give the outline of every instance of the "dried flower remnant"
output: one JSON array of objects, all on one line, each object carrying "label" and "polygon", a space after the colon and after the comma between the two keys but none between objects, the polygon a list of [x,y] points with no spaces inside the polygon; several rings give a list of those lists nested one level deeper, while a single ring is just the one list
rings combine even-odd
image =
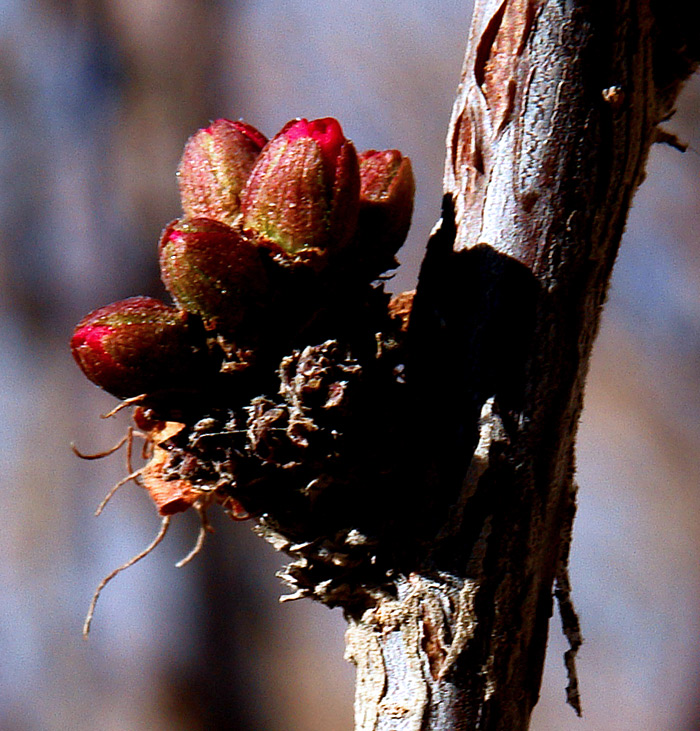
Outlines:
[{"label": "dried flower remnant", "polygon": [[147,436],[148,441],[152,447],[152,456],[148,463],[141,469],[141,476],[143,483],[161,516],[172,515],[186,510],[190,507],[200,498],[202,493],[198,490],[188,481],[183,479],[166,481],[163,477],[163,469],[168,462],[168,450],[161,445],[181,431],[186,425],[176,422],[165,422],[157,425]]},{"label": "dried flower remnant", "polygon": [[[213,503],[221,503],[229,514],[235,508],[229,495],[215,488],[199,488],[184,479],[168,480],[164,478],[163,469],[168,460],[168,451],[164,444],[183,429],[185,425],[174,422],[163,422],[152,418],[148,411],[138,405],[134,413],[134,421],[139,430],[129,427],[127,434],[119,443],[109,450],[93,455],[84,454],[72,445],[75,454],[84,459],[98,459],[114,453],[123,446],[127,444],[127,476],[116,483],[101,502],[96,512],[98,516],[118,489],[131,480],[147,490],[161,517],[161,523],[157,535],[147,547],[103,578],[93,595],[83,627],[83,637],[88,638],[98,598],[107,584],[120,573],[147,556],[160,544],[167,534],[172,515],[193,508],[198,513],[200,520],[200,529],[193,549],[175,565],[179,568],[190,562],[202,549],[206,534],[214,531],[208,522],[206,510]],[[140,468],[134,471],[132,460],[134,435],[144,438],[142,457],[148,462]],[[242,517],[240,511],[233,518],[240,520],[250,516]]]},{"label": "dried flower remnant", "polygon": [[[394,256],[406,236],[413,206],[414,184],[410,161],[395,150],[357,152],[335,119],[292,120],[270,141],[246,123],[220,120],[189,138],[178,172],[184,216],[165,227],[158,249],[162,278],[176,306],[138,296],[96,310],[80,322],[70,343],[77,362],[90,380],[124,401],[110,413],[135,405],[134,424],[120,445],[127,444],[127,476],[108,493],[99,510],[121,485],[133,480],[147,491],[163,521],[157,536],[148,548],[104,578],[94,595],[84,629],[87,634],[98,595],[114,576],[152,551],[164,539],[172,515],[192,508],[200,514],[200,530],[194,549],[178,565],[186,564],[201,548],[209,526],[205,510],[216,503],[234,520],[255,519],[263,536],[299,559],[286,576],[300,595],[311,595],[331,605],[347,593],[352,571],[369,564],[381,581],[381,565],[374,554],[381,517],[361,505],[366,498],[389,500],[402,481],[388,469],[403,443],[401,410],[403,344],[410,303],[398,312],[376,277],[395,265]],[[144,439],[142,467],[132,466],[133,440]]]}]

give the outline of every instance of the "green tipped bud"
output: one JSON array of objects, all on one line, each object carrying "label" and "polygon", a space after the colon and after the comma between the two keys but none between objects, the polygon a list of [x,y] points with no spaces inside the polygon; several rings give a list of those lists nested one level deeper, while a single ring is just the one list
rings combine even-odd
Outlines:
[{"label": "green tipped bud", "polygon": [[267,140],[259,131],[243,122],[219,119],[206,128],[200,130],[187,141],[178,171],[179,184],[183,210],[188,218],[205,217],[231,225],[239,212],[241,192],[258,157]]},{"label": "green tipped bud", "polygon": [[110,393],[122,399],[144,394],[150,394],[178,387],[191,387],[189,380],[196,375],[198,363],[186,321],[186,314],[150,297],[139,296],[107,305],[88,314],[77,326],[71,340],[71,347],[74,358],[88,379]]},{"label": "green tipped bud", "polygon": [[332,254],[346,245],[354,234],[358,216],[360,179],[356,152],[351,142],[345,138],[339,123],[334,118],[309,121],[302,119],[290,121],[267,145],[256,162],[241,198],[242,225],[244,230],[258,242],[272,244],[293,255],[312,248]]},{"label": "green tipped bud", "polygon": [[207,330],[228,334],[239,327],[250,311],[260,306],[268,290],[267,276],[257,248],[230,227],[206,218],[175,220],[163,232],[159,246],[161,274],[164,284],[180,307],[201,317]]}]

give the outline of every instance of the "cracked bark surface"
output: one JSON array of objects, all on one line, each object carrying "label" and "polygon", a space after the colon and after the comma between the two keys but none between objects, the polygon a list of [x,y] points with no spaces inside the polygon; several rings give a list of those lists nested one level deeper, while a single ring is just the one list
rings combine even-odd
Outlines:
[{"label": "cracked bark surface", "polygon": [[634,192],[643,179],[647,154],[684,81],[700,59],[698,10],[692,3],[615,0],[605,3],[555,0],[486,0],[476,4],[461,81],[449,128],[442,217],[429,243],[410,320],[407,383],[416,415],[414,484],[406,486],[404,511],[415,548],[397,567],[392,590],[381,588],[363,603],[344,607],[348,617],[347,656],[357,667],[356,726],[357,731],[441,731],[467,729],[526,729],[538,696],[555,589],[570,650],[565,660],[569,675],[568,701],[578,710],[574,657],[581,638],[570,598],[567,564],[576,495],[574,445],[589,358],[612,267]]}]

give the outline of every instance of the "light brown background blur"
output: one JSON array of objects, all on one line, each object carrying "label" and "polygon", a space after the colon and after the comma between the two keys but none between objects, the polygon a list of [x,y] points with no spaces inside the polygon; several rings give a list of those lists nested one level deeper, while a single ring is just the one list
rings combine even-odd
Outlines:
[{"label": "light brown background blur", "polygon": [[[71,439],[86,451],[105,449],[124,432],[126,417],[107,422],[97,417],[116,403],[83,379],[66,348],[73,324],[90,309],[133,294],[162,295],[154,252],[160,230],[179,210],[174,172],[187,135],[217,116],[241,117],[271,136],[292,116],[337,116],[359,149],[397,147],[413,158],[419,191],[414,225],[393,289],[412,287],[428,232],[438,214],[445,132],[470,20],[470,3],[444,0],[328,3],[320,0],[168,0],[0,0],[0,512],[0,728],[9,731],[157,730],[348,731],[352,726],[353,669],[343,661],[343,623],[341,614],[307,603],[278,606],[281,587],[273,574],[283,561],[241,525],[220,520],[203,554],[183,570],[172,566],[192,546],[197,521],[186,514],[155,554],[117,579],[104,593],[88,644],[79,631],[92,591],[101,576],[149,543],[159,521],[146,495],[133,485],[122,490],[98,520],[91,515],[106,490],[125,473],[121,456],[90,464],[69,453]],[[544,686],[532,729],[694,731],[700,727],[699,681],[700,431],[700,153],[655,149],[625,236],[592,367],[579,443],[580,508],[571,559],[574,591],[586,639],[579,661],[584,707],[580,722],[564,704],[563,645],[555,618]],[[700,83],[690,84],[669,127],[700,149]]]}]

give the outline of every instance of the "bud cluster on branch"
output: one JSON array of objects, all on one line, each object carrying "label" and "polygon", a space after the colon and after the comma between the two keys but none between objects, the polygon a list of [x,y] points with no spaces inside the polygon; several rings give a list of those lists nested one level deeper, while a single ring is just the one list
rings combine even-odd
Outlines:
[{"label": "bud cluster on branch", "polygon": [[309,308],[299,306],[308,299],[299,289],[338,280],[364,285],[395,265],[394,256],[406,237],[412,212],[414,185],[410,161],[395,150],[365,152],[358,156],[336,119],[292,120],[270,142],[252,126],[223,118],[196,133],[187,143],[178,172],[184,217],[168,224],[161,237],[159,251],[162,278],[177,307],[173,308],[148,297],[137,297],[108,305],[87,315],[77,327],[71,342],[74,357],[88,378],[120,399],[189,387],[195,377],[207,378],[207,370],[221,370],[221,364],[200,357],[201,350],[215,351],[210,340],[216,341],[226,369],[246,368],[261,339],[276,334],[282,321],[287,332],[303,329]]},{"label": "bud cluster on branch", "polygon": [[[271,140],[244,122],[219,119],[189,138],[177,173],[184,216],[166,225],[158,246],[161,277],[175,305],[139,295],[90,312],[77,326],[70,344],[76,361],[90,381],[136,408],[134,415],[149,463],[137,473],[163,515],[219,501],[235,517],[257,517],[296,541],[318,538],[319,509],[335,531],[350,533],[357,528],[343,490],[327,490],[340,474],[363,474],[365,489],[379,459],[389,464],[390,435],[380,435],[382,420],[369,407],[378,393],[394,409],[394,390],[401,386],[401,343],[405,325],[405,299],[394,313],[379,277],[396,266],[395,255],[407,235],[413,207],[414,183],[410,160],[395,150],[357,152],[335,119],[292,120]],[[361,443],[370,433],[376,444],[369,449]],[[350,450],[339,448],[349,433]]]}]

